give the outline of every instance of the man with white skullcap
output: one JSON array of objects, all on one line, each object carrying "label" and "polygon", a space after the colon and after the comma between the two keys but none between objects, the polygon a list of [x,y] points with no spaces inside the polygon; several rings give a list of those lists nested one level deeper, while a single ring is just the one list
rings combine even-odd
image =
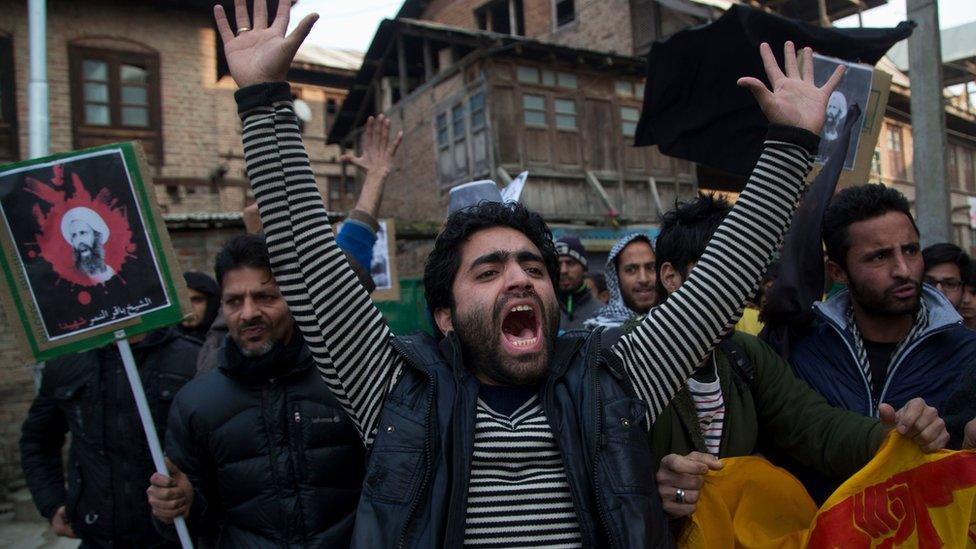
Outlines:
[{"label": "man with white skullcap", "polygon": [[63,216],[61,223],[61,231],[64,238],[72,247],[76,268],[97,283],[103,283],[115,275],[115,270],[104,262],[104,245],[109,239],[110,231],[107,225],[98,213],[88,207],[74,207]]}]

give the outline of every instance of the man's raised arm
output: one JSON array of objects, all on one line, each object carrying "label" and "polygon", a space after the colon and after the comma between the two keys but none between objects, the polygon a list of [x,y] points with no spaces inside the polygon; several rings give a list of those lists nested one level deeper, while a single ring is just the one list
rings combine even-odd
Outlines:
[{"label": "man's raised arm", "polygon": [[774,250],[783,237],[804,186],[804,181],[819,141],[817,137],[824,122],[827,99],[840,80],[842,69],[838,69],[823,87],[817,89],[813,80],[812,50],[806,48],[803,75],[799,70],[793,44],[788,41],[785,46],[785,74],[781,71],[769,46],[764,43],[760,49],[772,91],[756,78],[741,78],[738,83],[752,92],[771,124],[762,154],[735,206],[718,228],[687,282],[661,306],[652,308],[644,322],[620,340],[612,350],[625,364],[638,394],[649,404],[651,423],[740,316],[747,296],[754,292]]},{"label": "man's raised arm", "polygon": [[222,6],[213,8],[232,77],[241,89],[235,94],[244,124],[243,136],[246,167],[259,209],[276,280],[330,390],[354,420],[366,444],[371,442],[384,396],[400,371],[401,361],[391,346],[389,328],[358,281],[338,246],[304,148],[285,76],[295,54],[317,18],[315,13],[304,18],[290,36],[285,36],[288,23],[290,2],[281,1],[274,21],[269,27],[265,0],[255,0],[253,25],[248,16],[244,0],[235,0],[236,36],[232,32]]}]

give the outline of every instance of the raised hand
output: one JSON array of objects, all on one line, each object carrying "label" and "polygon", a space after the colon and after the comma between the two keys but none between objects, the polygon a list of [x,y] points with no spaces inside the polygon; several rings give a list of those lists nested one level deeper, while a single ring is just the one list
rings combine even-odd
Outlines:
[{"label": "raised hand", "polygon": [[967,423],[964,429],[964,441],[962,445],[962,449],[976,449],[976,418]]},{"label": "raised hand", "polygon": [[362,144],[362,155],[343,154],[339,161],[352,163],[370,175],[377,175],[384,176],[389,172],[391,161],[397,150],[402,140],[403,132],[399,132],[391,142],[389,137],[390,133],[390,121],[385,115],[381,114],[377,117],[369,117],[367,121]]},{"label": "raised hand", "polygon": [[802,76],[799,69],[794,45],[790,40],[784,44],[785,74],[780,68],[769,45],[765,42],[761,44],[760,50],[767,76],[772,86],[771,92],[760,79],[752,77],[743,77],[738,80],[737,85],[750,89],[770,123],[799,127],[819,135],[824,123],[828,99],[841,80],[844,70],[844,66],[839,66],[824,85],[819,88],[814,84],[813,53],[810,48],[803,48],[804,59]]},{"label": "raised hand", "polygon": [[943,449],[950,438],[944,422],[935,408],[927,405],[922,398],[914,398],[908,402],[896,412],[892,405],[884,404],[879,405],[879,418],[883,424],[895,427],[898,432],[914,441],[922,451],[928,453]]},{"label": "raised hand", "polygon": [[277,13],[272,25],[268,26],[266,0],[254,0],[254,22],[250,22],[245,0],[235,0],[235,12],[238,34],[234,35],[222,6],[214,5],[214,17],[224,46],[224,50],[231,75],[239,87],[268,82],[283,81],[294,57],[299,47],[318,18],[318,14],[312,13],[305,17],[291,34],[286,36],[291,0],[279,0]]}]

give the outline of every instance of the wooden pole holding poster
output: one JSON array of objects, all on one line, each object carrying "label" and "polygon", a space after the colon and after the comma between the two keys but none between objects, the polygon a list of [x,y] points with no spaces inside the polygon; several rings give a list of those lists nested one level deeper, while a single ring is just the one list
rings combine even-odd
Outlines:
[{"label": "wooden pole holding poster", "polygon": [[[121,143],[29,160],[0,167],[0,295],[25,362],[35,362],[115,344],[121,356],[156,471],[168,476],[161,445],[127,337],[180,323],[189,309],[185,286],[152,190],[142,148],[136,143]],[[175,522],[182,547],[193,548],[185,521],[181,518]]]},{"label": "wooden pole holding poster", "polygon": [[[163,451],[155,427],[135,360],[130,346],[124,332],[116,332],[117,345],[136,404],[139,417],[145,432],[151,456],[157,472],[164,475],[169,476],[169,471],[165,464]],[[174,522],[181,545],[185,549],[192,549],[193,545],[185,521],[183,517],[176,517]]]}]

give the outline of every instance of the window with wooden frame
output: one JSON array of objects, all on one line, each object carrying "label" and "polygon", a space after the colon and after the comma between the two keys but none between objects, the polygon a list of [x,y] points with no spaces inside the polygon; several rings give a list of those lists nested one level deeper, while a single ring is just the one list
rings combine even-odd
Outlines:
[{"label": "window with wooden frame", "polygon": [[899,179],[905,179],[907,174],[906,167],[906,161],[901,126],[893,124],[886,124],[889,172],[891,177]]},{"label": "window with wooden frame", "polygon": [[576,20],[575,1],[573,0],[553,0],[554,28],[557,29],[570,24]]},{"label": "window with wooden frame", "polygon": [[335,98],[329,98],[326,100],[325,111],[325,133],[327,136],[336,119],[336,117],[339,111],[339,104]]},{"label": "window with wooden frame", "polygon": [[976,150],[965,147],[960,147],[960,170],[961,186],[962,190],[969,192],[976,192],[976,164]]},{"label": "window with wooden frame", "polygon": [[637,124],[639,120],[639,109],[635,107],[622,106],[620,109],[621,127],[623,136],[630,138],[635,137]]},{"label": "window with wooden frame", "polygon": [[556,129],[562,131],[578,131],[576,103],[574,99],[555,98],[554,101],[554,108]]},{"label": "window with wooden frame", "polygon": [[959,175],[958,153],[960,148],[956,145],[950,143],[947,147],[947,173],[951,189],[961,190]]},{"label": "window with wooden frame", "polygon": [[525,125],[531,127],[548,127],[548,115],[545,96],[532,94],[523,94],[523,117]]},{"label": "window with wooden frame", "polygon": [[444,103],[437,109],[434,122],[435,142],[438,170],[438,180],[441,189],[446,189],[455,184],[467,181],[474,177],[487,176],[490,169],[489,153],[490,149],[486,99],[486,95],[483,89],[478,89],[466,97],[455,97]]},{"label": "window with wooden frame", "polygon": [[15,76],[13,54],[13,41],[11,37],[0,35],[0,163],[11,162],[19,159],[19,153],[17,129],[17,118]]},{"label": "window with wooden frame", "polygon": [[163,161],[159,57],[156,53],[141,51],[128,51],[69,45],[69,53],[73,131],[75,148],[84,148],[117,141],[134,140],[142,142],[150,164],[161,165]]},{"label": "window with wooden frame", "polygon": [[452,176],[457,177],[462,177],[468,173],[468,154],[466,143],[467,137],[465,113],[467,112],[463,103],[458,103],[452,107],[451,112],[452,138],[452,143],[454,163]]}]

